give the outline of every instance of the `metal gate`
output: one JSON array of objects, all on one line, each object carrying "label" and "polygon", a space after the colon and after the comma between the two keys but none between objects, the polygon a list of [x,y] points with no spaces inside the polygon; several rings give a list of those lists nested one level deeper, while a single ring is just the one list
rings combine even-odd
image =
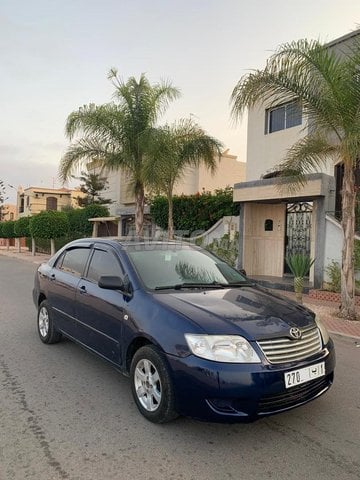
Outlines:
[{"label": "metal gate", "polygon": [[[311,235],[312,213],[313,207],[312,202],[300,202],[287,205],[286,216],[285,251],[285,257],[294,254],[302,254],[310,256],[311,242]],[[284,262],[284,273],[291,273],[285,261]]]}]

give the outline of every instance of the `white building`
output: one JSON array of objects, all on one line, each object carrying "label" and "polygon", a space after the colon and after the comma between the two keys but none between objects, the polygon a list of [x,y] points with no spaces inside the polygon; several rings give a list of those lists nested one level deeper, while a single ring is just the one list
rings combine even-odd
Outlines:
[{"label": "white building", "polygon": [[[240,226],[240,250],[239,263],[251,277],[272,277],[274,284],[288,273],[284,256],[294,253],[305,253],[316,259],[308,280],[316,287],[320,287],[324,279],[324,270],[332,260],[339,261],[341,257],[342,234],[340,226],[333,217],[335,210],[340,211],[340,189],[342,173],[342,167],[329,162],[321,171],[310,175],[308,183],[295,194],[290,194],[277,188],[276,181],[270,173],[282,162],[288,149],[309,131],[309,125],[296,100],[270,107],[264,104],[250,110],[248,116],[248,127],[246,181],[234,185],[234,201],[241,203]],[[331,42],[327,46],[335,51],[340,55],[347,50],[360,35],[360,29]]]}]

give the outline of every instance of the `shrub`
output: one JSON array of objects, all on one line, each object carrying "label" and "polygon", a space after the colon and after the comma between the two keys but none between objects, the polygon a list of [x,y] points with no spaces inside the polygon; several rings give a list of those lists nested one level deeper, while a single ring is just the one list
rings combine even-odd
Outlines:
[{"label": "shrub", "polygon": [[14,230],[16,237],[29,237],[30,235],[30,231],[29,227],[30,217],[20,217],[15,223]]},{"label": "shrub", "polygon": [[[233,190],[231,187],[221,190],[216,190],[214,194],[207,192],[186,196],[173,196],[173,207],[174,229],[189,232],[189,236],[193,232],[201,230],[206,231],[219,220],[224,216],[231,215],[238,215],[238,207],[233,201]],[[150,208],[150,213],[155,223],[163,229],[166,230],[168,226],[168,203],[166,197],[162,196],[157,196],[152,200]]]},{"label": "shrub", "polygon": [[305,277],[308,273],[315,260],[311,260],[311,258],[307,255],[297,254],[293,254],[295,255],[290,255],[285,258],[286,262],[290,269],[294,277],[301,278]]},{"label": "shrub", "polygon": [[2,222],[2,238],[15,238],[14,225],[15,227],[15,221],[10,220],[8,221]]},{"label": "shrub", "polygon": [[105,206],[96,204],[92,204],[80,209],[69,209],[65,211],[68,218],[69,224],[69,229],[72,237],[78,238],[88,236],[92,234],[92,224],[87,220],[90,218],[105,217],[109,216],[109,211]]},{"label": "shrub", "polygon": [[338,292],[337,293],[341,291],[341,271],[340,264],[333,260],[332,261],[325,269],[326,272],[329,278],[329,282],[327,282],[327,289],[334,292]]},{"label": "shrub", "polygon": [[360,242],[359,240],[355,240],[354,260],[354,265],[355,271],[360,271]]},{"label": "shrub", "polygon": [[52,239],[63,237],[67,235],[69,231],[69,221],[67,216],[65,212],[55,211],[44,211],[30,218],[29,227],[31,236],[35,238],[39,238]]}]

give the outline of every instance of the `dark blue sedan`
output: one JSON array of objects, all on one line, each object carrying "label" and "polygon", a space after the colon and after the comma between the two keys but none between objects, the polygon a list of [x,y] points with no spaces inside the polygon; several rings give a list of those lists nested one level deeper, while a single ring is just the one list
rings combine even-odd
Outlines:
[{"label": "dark blue sedan", "polygon": [[302,405],[326,392],[333,382],[335,359],[333,343],[324,327],[311,311],[287,299],[274,295],[254,284],[242,274],[212,254],[196,246],[175,242],[127,241],[95,238],[78,240],[68,244],[37,271],[33,293],[34,302],[38,310],[38,330],[41,341],[48,344],[58,342],[64,336],[76,342],[110,362],[130,378],[134,399],[140,412],[148,419],[157,423],[168,422],[180,414],[204,420],[227,422],[250,421]]}]

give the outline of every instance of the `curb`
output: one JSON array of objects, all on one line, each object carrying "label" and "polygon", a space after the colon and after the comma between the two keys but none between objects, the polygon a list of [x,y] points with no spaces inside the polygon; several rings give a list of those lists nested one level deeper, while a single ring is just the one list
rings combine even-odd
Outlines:
[{"label": "curb", "polygon": [[360,342],[360,336],[352,335],[336,331],[332,330],[328,330],[329,333],[333,335],[336,335],[344,337],[351,339],[359,340]]}]

